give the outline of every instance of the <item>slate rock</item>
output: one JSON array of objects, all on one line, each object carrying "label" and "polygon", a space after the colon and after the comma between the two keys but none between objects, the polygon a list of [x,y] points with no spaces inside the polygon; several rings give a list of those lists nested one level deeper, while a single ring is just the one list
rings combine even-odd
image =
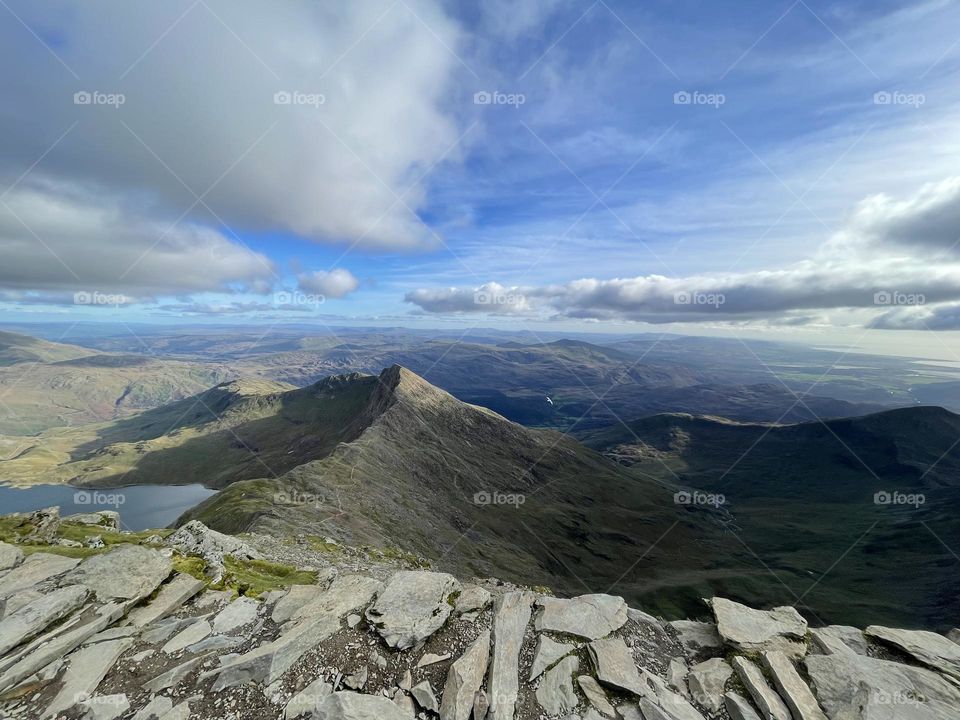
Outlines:
[{"label": "slate rock", "polygon": [[545,635],[539,635],[528,680],[533,681],[538,677],[548,668],[564,657],[575,651],[578,647],[572,644],[558,642]]},{"label": "slate rock", "polygon": [[215,616],[212,629],[215,634],[226,634],[253,622],[257,616],[259,604],[256,600],[246,597],[240,597],[230,603]]},{"label": "slate rock", "polygon": [[760,710],[760,714],[767,720],[791,720],[791,713],[781,698],[769,685],[759,667],[751,661],[741,656],[734,657],[732,663],[741,681],[746,688],[754,702]]},{"label": "slate rock", "polygon": [[442,701],[439,712],[442,720],[470,720],[470,716],[475,704],[475,698],[486,674],[490,655],[491,632],[487,630],[482,632],[465,650],[463,654],[449,668],[442,696]]},{"label": "slate rock", "polygon": [[807,628],[807,621],[792,607],[778,607],[768,611],[757,610],[725,598],[717,597],[705,601],[713,610],[717,623],[718,634],[732,647],[743,652],[759,652],[765,650],[780,650],[794,657],[802,657],[806,650],[805,643]]},{"label": "slate rock", "polygon": [[161,587],[158,593],[148,604],[134,609],[127,615],[131,624],[137,627],[144,627],[164,618],[181,606],[205,587],[203,582],[185,573],[175,573],[173,578]]},{"label": "slate rock", "polygon": [[623,598],[604,594],[591,594],[568,599],[544,597],[536,599],[539,610],[535,620],[535,629],[539,632],[547,631],[575,635],[590,640],[601,638],[606,636],[623,626],[628,620],[627,605]]},{"label": "slate rock", "polygon": [[324,699],[333,692],[332,686],[321,678],[312,682],[288,701],[284,710],[284,720],[293,720],[304,715],[311,715]]},{"label": "slate rock", "polygon": [[381,696],[363,695],[347,692],[336,692],[323,699],[313,712],[313,720],[410,720],[409,716],[390,700]]},{"label": "slate rock", "polygon": [[870,626],[863,632],[866,636],[895,647],[912,657],[920,663],[960,680],[960,646],[937,633],[915,630],[906,630],[876,626]]},{"label": "slate rock", "polygon": [[565,658],[549,670],[545,672],[536,693],[537,703],[550,715],[556,715],[575,708],[578,702],[573,683],[573,674],[579,670],[579,661],[577,657],[571,656]]},{"label": "slate rock", "polygon": [[427,711],[434,713],[439,713],[439,705],[435,694],[429,681],[423,681],[411,689],[411,694],[419,707]]},{"label": "slate rock", "polygon": [[761,656],[761,660],[781,697],[785,701],[793,716],[794,720],[828,720],[823,712],[809,687],[799,674],[790,660],[781,651],[766,651]]},{"label": "slate rock", "polygon": [[137,545],[126,545],[106,553],[90,557],[73,570],[63,579],[62,584],[69,585],[80,584],[91,588],[101,600],[136,600],[145,598],[153,593],[172,570],[173,561],[157,550]]},{"label": "slate rock", "polygon": [[64,557],[50,553],[37,552],[28,556],[18,565],[6,573],[0,583],[0,598],[7,598],[47,580],[60,576],[76,567],[81,562],[77,559]]},{"label": "slate rock", "polygon": [[811,628],[809,632],[812,640],[812,644],[824,654],[849,653],[868,655],[868,643],[862,632],[854,627],[838,625],[833,625],[820,628]]},{"label": "slate rock", "polygon": [[373,605],[366,611],[366,619],[384,639],[388,646],[401,650],[422,646],[429,637],[443,626],[453,609],[450,603],[451,596],[461,590],[461,584],[450,574],[425,571],[399,571],[391,577]]},{"label": "slate rock", "polygon": [[490,695],[490,712],[494,720],[513,720],[515,707],[519,691],[519,656],[526,629],[531,617],[534,594],[524,591],[510,591],[498,598],[494,606],[494,616],[492,632],[492,652],[489,685]]},{"label": "slate rock", "polygon": [[211,634],[211,626],[207,621],[202,619],[192,622],[170,639],[161,649],[162,652],[169,654],[176,653],[190,646],[200,642],[205,638]]},{"label": "slate rock", "polygon": [[52,624],[79,608],[89,595],[89,591],[81,586],[56,590],[43,596],[31,603],[4,617],[0,622],[0,656],[4,655],[11,649],[38,634]]},{"label": "slate rock", "polygon": [[761,718],[747,700],[740,695],[734,692],[729,692],[724,695],[724,706],[732,720],[761,720]]},{"label": "slate rock", "polygon": [[613,637],[595,640],[588,645],[589,655],[594,668],[597,679],[603,684],[616,689],[632,693],[638,696],[644,695],[645,690],[640,678],[634,658],[630,650],[622,639]]},{"label": "slate rock", "polygon": [[24,554],[20,548],[5,542],[0,542],[0,571],[10,570],[20,564],[24,558]]},{"label": "slate rock", "polygon": [[589,675],[582,675],[577,678],[578,684],[592,707],[605,717],[612,718],[616,717],[616,712],[609,700],[605,692],[596,679]]},{"label": "slate rock", "polygon": [[712,712],[717,713],[724,704],[724,689],[727,682],[733,674],[733,670],[727,662],[720,658],[714,658],[698,664],[692,667],[687,677],[687,681],[691,698],[696,702]]}]

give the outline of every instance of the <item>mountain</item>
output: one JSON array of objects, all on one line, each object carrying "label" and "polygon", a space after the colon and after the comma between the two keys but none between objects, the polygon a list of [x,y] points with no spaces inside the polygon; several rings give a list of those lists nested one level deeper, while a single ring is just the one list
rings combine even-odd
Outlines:
[{"label": "mountain", "polygon": [[960,534],[960,416],[935,406],[892,410],[866,416],[787,425],[742,423],[720,418],[674,414],[660,415],[579,434],[585,444],[634,469],[657,476],[671,475],[680,485],[706,493],[723,495],[737,533],[794,592],[829,617],[878,618],[896,604],[914,616],[941,627],[956,621],[960,588],[955,547]]},{"label": "mountain", "polygon": [[[192,395],[234,373],[221,364],[159,359],[142,355],[104,353],[73,345],[54,343],[15,333],[0,332],[0,398],[4,412],[0,414],[0,434],[26,436],[56,427],[72,426],[124,417],[142,409],[151,408]],[[8,444],[0,437],[0,448]]]}]

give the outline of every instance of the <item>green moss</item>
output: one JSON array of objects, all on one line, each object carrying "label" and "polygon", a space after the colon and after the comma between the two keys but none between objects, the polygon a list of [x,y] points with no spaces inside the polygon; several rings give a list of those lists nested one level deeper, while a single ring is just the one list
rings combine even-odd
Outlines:
[{"label": "green moss", "polygon": [[447,597],[447,604],[451,606],[451,607],[455,607],[456,601],[461,594],[461,591],[456,591],[452,593]]},{"label": "green moss", "polygon": [[224,561],[226,572],[221,582],[216,586],[220,589],[233,590],[241,595],[256,597],[265,592],[298,584],[315,584],[317,580],[317,573],[300,570],[292,566],[260,560],[240,560],[227,556]]},{"label": "green moss", "polygon": [[175,571],[189,575],[197,579],[205,582],[209,580],[205,575],[206,563],[202,558],[194,556],[185,556],[175,554],[173,558],[173,566]]}]

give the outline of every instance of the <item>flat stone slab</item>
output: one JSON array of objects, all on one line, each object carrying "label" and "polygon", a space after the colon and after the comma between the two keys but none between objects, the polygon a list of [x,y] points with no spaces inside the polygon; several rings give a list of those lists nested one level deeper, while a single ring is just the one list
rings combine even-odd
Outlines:
[{"label": "flat stone slab", "polygon": [[724,705],[732,720],[762,720],[756,712],[748,700],[747,700],[737,693],[729,692],[724,695]]},{"label": "flat stone slab", "polygon": [[90,588],[103,600],[121,599],[126,600],[136,600],[145,598],[153,593],[170,573],[173,565],[172,560],[156,550],[138,545],[126,545],[107,553],[90,557],[73,570],[63,579],[62,584],[68,585],[81,584]]},{"label": "flat stone slab", "polygon": [[725,598],[716,597],[705,601],[713,610],[717,623],[718,633],[727,643],[736,649],[746,652],[759,652],[765,650],[780,650],[791,656],[800,657],[805,653],[805,638],[807,630],[807,622],[794,608],[785,606],[766,611],[754,609]]},{"label": "flat stone slab", "polygon": [[0,598],[7,598],[42,582],[59,576],[73,569],[79,564],[81,560],[48,553],[37,552],[26,557],[22,562],[7,573],[0,584]]},{"label": "flat stone slab", "polygon": [[862,632],[855,627],[838,625],[833,625],[820,628],[813,628],[809,630],[813,643],[823,654],[846,653],[852,653],[862,655],[868,655],[868,643]]},{"label": "flat stone slab", "polygon": [[831,719],[842,718],[846,720],[955,720],[960,703],[960,689],[945,677],[931,670],[852,654],[808,656],[804,662],[813,688],[819,701]]},{"label": "flat stone slab", "polygon": [[703,715],[691,705],[685,697],[671,689],[660,677],[642,668],[640,672],[643,695],[639,701],[644,720],[704,720]]},{"label": "flat stone slab", "polygon": [[693,666],[687,676],[687,684],[692,699],[712,712],[717,713],[724,705],[724,689],[727,682],[733,674],[733,669],[723,658],[713,658]]},{"label": "flat stone slab", "polygon": [[577,678],[578,684],[592,707],[596,709],[602,716],[610,718],[616,717],[616,712],[609,700],[605,692],[596,679],[589,675],[582,675]]},{"label": "flat stone slab", "polygon": [[160,650],[165,653],[170,654],[178,652],[201,641],[211,634],[212,630],[210,624],[205,620],[197,620],[186,627],[171,638]]},{"label": "flat stone slab", "polygon": [[316,585],[293,585],[276,603],[271,614],[271,619],[278,624],[282,624],[290,620],[299,609],[316,599],[323,589]]},{"label": "flat stone slab", "polygon": [[246,597],[240,597],[230,603],[214,617],[212,631],[218,634],[226,634],[252,623],[256,618],[260,604],[256,600]]},{"label": "flat stone slab", "polygon": [[176,573],[170,581],[161,587],[158,593],[147,605],[133,609],[128,615],[128,619],[132,625],[142,628],[165,617],[174,611],[203,589],[205,583],[189,575],[182,573]]},{"label": "flat stone slab", "polygon": [[606,636],[623,626],[628,621],[628,607],[623,598],[604,594],[581,595],[571,599],[544,597],[537,598],[537,604],[540,609],[535,620],[535,629],[539,632],[548,631],[575,635],[591,641]]},{"label": "flat stone slab", "polygon": [[768,674],[772,678],[774,685],[792,713],[794,720],[828,720],[809,687],[799,674],[788,657],[779,651],[766,651],[761,656],[761,660]]},{"label": "flat stone slab", "polygon": [[760,710],[763,717],[769,720],[791,720],[791,713],[782,699],[769,685],[759,667],[751,661],[741,656],[733,657],[732,663],[741,681],[746,688],[754,702]]},{"label": "flat stone slab", "polygon": [[422,646],[427,638],[442,627],[453,610],[451,603],[452,596],[462,590],[459,581],[450,574],[421,571],[399,571],[391,577],[373,605],[366,611],[366,620],[377,630],[388,646],[401,650]]},{"label": "flat stone slab", "polygon": [[697,659],[721,650],[725,644],[719,634],[715,623],[685,620],[680,620],[667,623],[677,632],[679,640],[690,658]]},{"label": "flat stone slab", "polygon": [[550,715],[557,715],[576,708],[578,702],[573,683],[573,675],[579,670],[579,659],[573,655],[562,660],[550,670],[546,671],[536,691],[536,698],[539,705]]},{"label": "flat stone slab", "polygon": [[960,646],[941,635],[926,631],[897,629],[878,626],[870,626],[864,631],[865,635],[893,646],[906,653],[922,664],[954,677],[960,680]]},{"label": "flat stone slab", "polygon": [[595,640],[588,645],[589,654],[594,667],[597,679],[602,683],[608,686],[619,690],[626,691],[642,697],[646,691],[641,681],[635,660],[630,650],[621,638],[605,638]]},{"label": "flat stone slab", "polygon": [[468,584],[464,586],[462,592],[456,599],[454,611],[456,615],[464,617],[465,620],[474,619],[491,604],[492,600],[491,594],[483,588],[477,585]]},{"label": "flat stone slab", "polygon": [[439,712],[439,704],[433,689],[429,681],[425,680],[412,688],[410,692],[418,707],[435,714]]},{"label": "flat stone slab", "polygon": [[33,602],[6,616],[0,622],[0,656],[5,655],[8,651],[35,636],[52,624],[79,608],[88,597],[89,591],[81,586],[57,590],[42,596]]},{"label": "flat stone slab", "polygon": [[470,720],[476,697],[487,671],[490,653],[491,631],[485,630],[466,649],[459,659],[451,664],[443,690],[440,711],[441,720]]},{"label": "flat stone slab", "polygon": [[43,717],[49,718],[73,706],[81,698],[90,696],[119,658],[133,643],[133,639],[125,638],[84,647],[68,656],[68,668],[62,679],[63,687],[47,708]]},{"label": "flat stone slab", "polygon": [[305,715],[311,716],[315,710],[328,695],[332,694],[333,690],[332,686],[320,678],[311,683],[288,701],[284,710],[284,720],[294,720]]},{"label": "flat stone slab", "polygon": [[143,684],[143,688],[152,693],[157,693],[176,686],[188,675],[203,663],[211,655],[205,655],[193,658],[172,668],[149,681]]},{"label": "flat stone slab", "polygon": [[489,682],[490,707],[489,711],[496,720],[513,720],[515,707],[519,692],[519,655],[525,633],[531,617],[534,594],[524,591],[511,591],[498,598],[494,606],[494,616],[492,632],[493,646]]},{"label": "flat stone slab", "polygon": [[[351,612],[367,605],[373,597],[382,587],[382,583],[375,579],[360,575],[344,575],[336,578],[327,590],[318,591],[315,598],[295,611],[291,618],[292,625],[305,620],[310,620],[319,616],[340,618]],[[285,626],[284,632],[288,631]]]},{"label": "flat stone slab", "polygon": [[313,720],[411,720],[410,716],[391,700],[381,696],[365,695],[348,692],[336,692],[323,699],[313,712]]},{"label": "flat stone slab", "polygon": [[538,677],[547,669],[563,658],[578,649],[576,645],[554,641],[548,636],[542,635],[538,637],[530,673],[528,680],[532,681]]},{"label": "flat stone slab", "polygon": [[4,542],[0,542],[0,571],[10,570],[20,564],[24,558],[24,554],[22,550],[14,545]]}]

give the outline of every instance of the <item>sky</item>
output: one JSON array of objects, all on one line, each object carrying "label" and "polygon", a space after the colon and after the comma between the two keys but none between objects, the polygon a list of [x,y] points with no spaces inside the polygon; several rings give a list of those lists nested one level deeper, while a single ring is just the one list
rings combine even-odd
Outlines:
[{"label": "sky", "polygon": [[0,314],[11,321],[197,322],[357,324],[737,335],[960,361],[960,5],[952,0],[831,2],[540,0],[464,3],[433,0],[356,0],[346,3],[173,0],[157,3],[3,0],[0,9]]}]

